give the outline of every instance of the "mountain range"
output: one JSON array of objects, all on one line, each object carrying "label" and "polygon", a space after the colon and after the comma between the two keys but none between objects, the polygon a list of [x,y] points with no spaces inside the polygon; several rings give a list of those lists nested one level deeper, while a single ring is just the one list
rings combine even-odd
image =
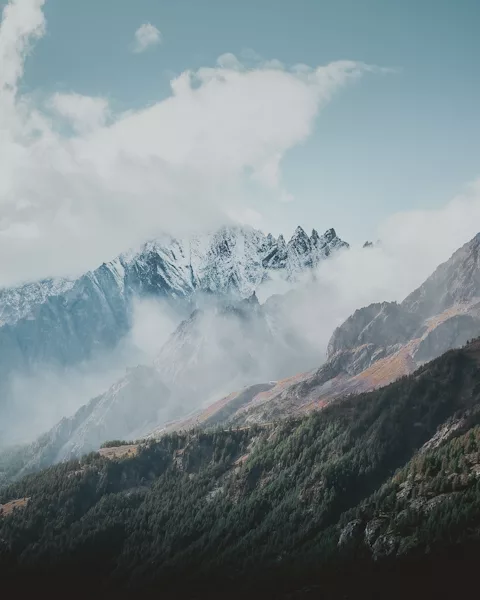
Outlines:
[{"label": "mountain range", "polygon": [[[8,423],[23,416],[16,414],[15,399],[9,387],[13,377],[55,367],[64,368],[110,354],[126,337],[132,327],[134,301],[140,298],[161,298],[169,304],[179,319],[187,318],[194,309],[213,302],[236,301],[249,297],[263,284],[274,278],[293,283],[335,252],[349,247],[331,228],[321,236],[314,230],[309,237],[301,227],[297,228],[287,244],[281,234],[278,238],[247,227],[232,226],[222,228],[210,234],[194,235],[184,239],[175,239],[167,235],[145,244],[138,250],[127,252],[76,279],[50,279],[0,291],[0,382],[1,389],[0,422]],[[0,439],[8,435],[0,429]]]},{"label": "mountain range", "polygon": [[[131,369],[106,392],[79,409],[73,416],[67,417],[33,443],[16,451],[9,459],[17,475],[97,449],[107,439],[134,439],[146,436],[157,437],[168,431],[211,426],[248,426],[254,423],[269,423],[288,416],[303,414],[323,408],[336,399],[378,388],[412,372],[426,362],[480,334],[480,234],[462,247],[401,303],[389,302],[378,303],[359,309],[335,330],[328,345],[327,360],[319,367],[323,357],[292,326],[288,318],[289,305],[281,297],[273,297],[260,305],[255,294],[242,300],[229,294],[201,309],[195,309],[176,329],[164,345],[152,364]],[[308,239],[297,229],[297,238]]]}]

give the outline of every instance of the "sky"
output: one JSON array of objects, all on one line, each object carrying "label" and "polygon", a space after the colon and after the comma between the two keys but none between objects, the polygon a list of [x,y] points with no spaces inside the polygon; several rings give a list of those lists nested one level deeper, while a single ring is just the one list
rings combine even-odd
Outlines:
[{"label": "sky", "polygon": [[[480,79],[478,75],[480,4],[474,0],[273,0],[230,2],[215,0],[82,0],[12,0],[0,34],[0,138],[0,283],[88,268],[163,228],[177,230],[185,224],[211,228],[227,218],[249,223],[266,231],[291,233],[298,223],[308,230],[335,227],[340,236],[355,245],[371,239],[403,236],[400,246],[430,230],[425,247],[442,245],[443,253],[432,252],[432,264],[475,233],[480,165]],[[450,244],[442,243],[453,227],[456,232]],[[15,254],[15,266],[4,257]]]}]

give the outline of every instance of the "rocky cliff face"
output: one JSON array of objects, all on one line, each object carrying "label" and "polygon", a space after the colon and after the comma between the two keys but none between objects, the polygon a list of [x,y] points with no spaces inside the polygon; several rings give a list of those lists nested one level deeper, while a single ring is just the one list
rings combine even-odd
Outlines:
[{"label": "rocky cliff face", "polygon": [[329,344],[329,359],[339,352],[348,351],[363,344],[372,344],[378,348],[383,348],[386,354],[391,354],[398,350],[397,346],[416,341],[412,350],[412,357],[419,363],[435,358],[447,350],[463,344],[480,333],[480,261],[479,257],[480,233],[452,255],[448,261],[439,266],[429,278],[400,304],[392,303],[375,304],[355,312],[346,322],[336,329]]},{"label": "rocky cliff face", "polygon": [[396,344],[402,344],[409,340],[414,333],[418,330],[422,320],[418,315],[405,309],[402,305],[392,302],[383,302],[374,304],[358,310],[341,325],[335,331],[328,345],[328,358],[339,352],[367,344],[374,344],[378,346],[392,346]]},{"label": "rocky cliff face", "polygon": [[438,267],[435,271],[418,289],[413,292],[403,301],[402,306],[410,312],[414,312],[425,319],[441,313],[456,305],[467,304],[480,298],[480,233],[454,253],[450,259]]}]

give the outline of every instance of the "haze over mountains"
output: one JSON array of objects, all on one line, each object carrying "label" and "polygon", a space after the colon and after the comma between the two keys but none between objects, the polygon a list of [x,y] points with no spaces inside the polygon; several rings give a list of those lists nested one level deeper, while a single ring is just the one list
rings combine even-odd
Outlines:
[{"label": "haze over mountains", "polygon": [[[377,303],[357,310],[340,326],[335,329],[328,345],[327,361],[316,370],[281,381],[267,391],[254,394],[242,394],[243,401],[239,403],[237,395],[221,400],[217,405],[177,426],[188,426],[218,422],[238,424],[267,421],[283,416],[306,412],[323,407],[334,399],[348,394],[364,392],[386,384],[412,372],[422,364],[439,356],[448,350],[459,347],[480,334],[480,233],[461,248],[446,262],[439,266],[431,276],[401,303],[391,302]],[[219,420],[217,410],[223,416]]]},{"label": "haze over mountains", "polygon": [[[35,377],[36,373],[53,369],[60,370],[82,365],[103,361],[106,373],[103,384],[111,377],[110,384],[118,377],[118,369],[126,364],[134,365],[147,360],[128,336],[135,324],[135,303],[143,299],[157,299],[163,303],[155,309],[168,315],[173,327],[199,307],[214,311],[214,320],[208,325],[204,314],[199,312],[194,320],[198,338],[200,326],[209,329],[210,337],[220,326],[224,329],[228,320],[220,316],[229,301],[235,302],[250,296],[264,285],[284,284],[291,287],[333,253],[349,247],[331,228],[321,236],[314,230],[309,237],[300,226],[287,244],[282,236],[275,238],[250,228],[240,227],[224,227],[214,233],[194,236],[180,241],[168,236],[145,244],[140,250],[124,254],[75,280],[50,280],[26,284],[20,288],[3,290],[0,295],[0,311],[3,320],[0,329],[2,400],[0,406],[3,442],[22,437],[11,434],[15,428],[21,429],[21,419],[31,420],[40,407],[35,405],[35,398],[19,398],[15,396],[15,381],[19,378]],[[291,373],[292,369],[310,366],[317,360],[314,353],[303,350],[293,363],[278,354],[271,362],[290,366],[286,373],[281,367],[264,369],[255,364],[257,377],[275,377]],[[279,336],[286,336],[291,324],[280,324],[278,311],[270,311],[269,322],[248,327],[257,334],[256,354],[258,358],[262,343],[272,343],[272,327],[286,329]],[[203,390],[205,401],[217,389],[214,383]],[[246,335],[233,326],[229,340]],[[211,337],[209,344],[212,351],[222,342]],[[244,376],[230,381],[234,385],[248,383]],[[247,360],[256,363],[246,348],[238,352],[248,354]],[[168,385],[172,382],[164,367],[163,371]],[[62,416],[61,397],[56,414]],[[30,395],[36,394],[35,387],[30,386]],[[223,381],[228,382],[225,370]]]}]

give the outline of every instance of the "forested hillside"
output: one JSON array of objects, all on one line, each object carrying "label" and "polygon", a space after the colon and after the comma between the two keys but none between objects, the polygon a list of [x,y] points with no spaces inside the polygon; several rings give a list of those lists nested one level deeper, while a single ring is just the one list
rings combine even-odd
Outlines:
[{"label": "forested hillside", "polygon": [[[247,593],[276,598],[288,593],[328,598],[361,597],[435,597],[451,583],[457,591],[475,574],[468,562],[453,560],[468,548],[469,561],[480,557],[480,344],[477,340],[461,350],[451,351],[407,377],[376,392],[348,397],[304,418],[251,428],[173,433],[155,441],[145,442],[125,457],[92,454],[27,477],[3,490],[0,503],[22,500],[19,506],[4,510],[0,522],[0,563],[6,584],[19,591],[25,585],[47,590],[96,591],[103,593],[152,593],[154,597],[246,597]],[[437,576],[430,575],[432,568],[439,569]]]}]

